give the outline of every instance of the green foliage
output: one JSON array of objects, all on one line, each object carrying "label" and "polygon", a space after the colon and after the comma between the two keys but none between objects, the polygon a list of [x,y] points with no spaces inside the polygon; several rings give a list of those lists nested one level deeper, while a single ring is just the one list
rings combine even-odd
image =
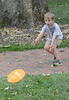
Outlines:
[{"label": "green foliage", "polygon": [[60,74],[41,75],[35,75],[29,76],[31,75],[26,75],[23,80],[22,79],[19,83],[15,83],[11,84],[7,82],[7,78],[6,77],[0,78],[0,99],[3,100],[10,100],[8,99],[13,100],[68,100],[69,96],[69,73],[62,73]]},{"label": "green foliage", "polygon": [[62,41],[59,47],[59,48],[64,47],[69,47],[69,39],[65,39],[67,40]]}]

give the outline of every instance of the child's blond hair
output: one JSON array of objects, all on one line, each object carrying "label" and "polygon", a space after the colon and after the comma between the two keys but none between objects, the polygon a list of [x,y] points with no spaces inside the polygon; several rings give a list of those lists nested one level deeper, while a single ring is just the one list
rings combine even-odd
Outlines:
[{"label": "child's blond hair", "polygon": [[46,18],[50,19],[48,18],[55,19],[55,15],[53,13],[49,12],[47,12],[44,16],[44,21]]}]

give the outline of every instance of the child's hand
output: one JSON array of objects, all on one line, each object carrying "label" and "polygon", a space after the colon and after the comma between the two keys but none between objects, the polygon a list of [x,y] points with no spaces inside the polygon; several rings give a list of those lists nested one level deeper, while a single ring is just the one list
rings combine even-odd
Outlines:
[{"label": "child's hand", "polygon": [[30,44],[34,46],[35,46],[36,42],[35,40]]},{"label": "child's hand", "polygon": [[53,44],[51,44],[50,47],[51,49],[53,46]]}]

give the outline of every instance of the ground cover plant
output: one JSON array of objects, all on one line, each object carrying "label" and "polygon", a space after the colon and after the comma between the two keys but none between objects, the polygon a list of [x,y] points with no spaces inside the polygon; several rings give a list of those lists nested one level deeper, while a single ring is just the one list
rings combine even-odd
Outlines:
[{"label": "ground cover plant", "polygon": [[8,83],[7,78],[8,77],[4,77],[0,78],[0,100],[68,100],[69,96],[69,73],[62,73],[58,74],[52,74],[48,75],[50,74],[35,75],[25,75],[25,76],[19,83],[15,83],[11,84],[12,83]]}]

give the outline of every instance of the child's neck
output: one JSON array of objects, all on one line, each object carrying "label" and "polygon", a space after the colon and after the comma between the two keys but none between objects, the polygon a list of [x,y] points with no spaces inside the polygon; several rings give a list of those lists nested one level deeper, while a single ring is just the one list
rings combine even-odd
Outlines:
[{"label": "child's neck", "polygon": [[48,28],[51,29],[52,29],[52,28],[54,24],[54,23]]}]

